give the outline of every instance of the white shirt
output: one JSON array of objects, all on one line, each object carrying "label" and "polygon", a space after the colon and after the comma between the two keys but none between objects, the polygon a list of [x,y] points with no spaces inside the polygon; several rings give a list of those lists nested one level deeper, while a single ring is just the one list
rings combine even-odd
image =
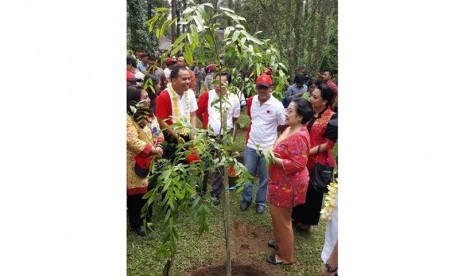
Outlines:
[{"label": "white shirt", "polygon": [[[178,104],[181,117],[185,117],[189,116],[189,113],[195,112],[198,108],[195,96],[195,93],[190,89],[186,90],[181,98],[178,93],[174,93],[178,100]],[[174,102],[171,93],[167,93],[170,97],[172,106],[173,113],[172,115],[174,116]],[[188,102],[189,100],[189,111],[187,111],[186,100],[186,95],[187,97]],[[177,121],[175,118],[173,118],[173,123]]]},{"label": "white shirt", "polygon": [[171,71],[167,66],[164,70],[164,72],[166,79],[168,79],[169,81]]},{"label": "white shirt", "polygon": [[331,220],[327,223],[326,227],[325,238],[323,249],[321,254],[321,258],[324,264],[325,263],[327,262],[331,254],[338,239],[338,195],[336,195],[336,203],[332,213]]},{"label": "white shirt", "polygon": [[[136,78],[138,78],[143,80],[145,76],[143,73],[138,70],[135,70],[134,74]],[[143,85],[143,81],[141,82],[135,82],[139,85]]]},{"label": "white shirt", "polygon": [[247,145],[248,148],[256,149],[256,145],[259,145],[259,149],[262,150],[273,146],[277,138],[277,126],[285,124],[285,110],[283,104],[272,95],[270,97],[267,101],[260,106],[260,103],[258,99],[258,95],[254,95],[252,100],[251,109],[251,128]]},{"label": "white shirt", "polygon": [[[208,107],[208,125],[211,126],[215,134],[218,135],[222,133],[220,129],[221,125],[220,108],[219,96],[214,89],[209,91],[207,109]],[[227,115],[227,124],[226,128],[229,132],[233,127],[233,118],[239,118],[240,114],[240,105],[238,97],[233,93],[228,92],[225,97],[222,104],[223,109],[226,109]]]}]

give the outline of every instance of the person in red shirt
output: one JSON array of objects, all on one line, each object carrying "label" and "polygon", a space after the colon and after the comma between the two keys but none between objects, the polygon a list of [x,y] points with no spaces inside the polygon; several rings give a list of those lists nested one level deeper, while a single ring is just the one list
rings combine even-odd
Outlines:
[{"label": "person in red shirt", "polygon": [[320,75],[324,83],[325,84],[330,88],[334,95],[334,98],[331,104],[333,111],[337,112],[338,94],[338,88],[337,84],[332,81],[333,73],[330,71],[324,71],[324,73]]},{"label": "person in red shirt", "polygon": [[309,181],[309,173],[306,167],[308,160],[310,145],[310,139],[309,134],[305,126],[312,116],[312,112],[308,101],[301,98],[296,98],[290,103],[285,116],[285,122],[287,127],[278,138],[272,150],[274,154],[269,170],[268,196],[268,200],[270,204],[270,211],[275,239],[268,242],[269,246],[276,249],[275,255],[270,255],[266,259],[269,263],[276,264],[292,264],[294,261],[294,239],[291,216],[293,207],[299,204],[304,203]]},{"label": "person in red shirt", "polygon": [[187,64],[184,57],[181,54],[177,59],[177,65],[183,67],[184,67],[188,70],[190,77],[190,81],[189,88],[193,90],[192,91],[196,92],[197,90],[195,73],[187,67]]},{"label": "person in red shirt", "polygon": [[[308,160],[307,167],[310,174],[314,168],[317,160],[323,166],[327,165],[334,167],[335,164],[332,149],[337,141],[338,133],[337,125],[333,124],[332,121],[337,119],[337,114],[330,109],[330,104],[333,99],[333,94],[330,88],[326,84],[321,84],[313,91],[310,99],[310,103],[313,111],[313,115],[307,125],[311,143],[310,156]],[[305,203],[294,207],[292,215],[293,221],[295,225],[296,231],[305,232],[309,231],[311,226],[316,226],[319,222],[321,209],[323,198],[323,194],[309,187],[307,191]]]}]

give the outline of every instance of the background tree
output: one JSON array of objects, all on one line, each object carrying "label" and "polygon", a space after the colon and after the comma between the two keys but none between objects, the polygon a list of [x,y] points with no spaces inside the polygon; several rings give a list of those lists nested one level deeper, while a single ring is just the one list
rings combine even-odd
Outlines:
[{"label": "background tree", "polygon": [[142,8],[142,4],[137,0],[127,0],[127,48],[137,51],[149,52],[154,51],[156,45],[155,41],[149,38],[149,34],[147,28],[144,24],[147,18],[146,11]]}]

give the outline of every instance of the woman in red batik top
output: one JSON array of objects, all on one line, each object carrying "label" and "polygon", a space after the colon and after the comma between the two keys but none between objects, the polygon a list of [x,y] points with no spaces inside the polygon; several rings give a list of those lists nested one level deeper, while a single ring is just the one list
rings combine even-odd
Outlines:
[{"label": "woman in red batik top", "polygon": [[291,217],[293,207],[297,205],[305,202],[305,197],[309,181],[309,175],[306,166],[308,159],[308,154],[310,147],[310,137],[305,125],[311,118],[312,112],[308,101],[302,98],[297,98],[292,101],[288,107],[286,113],[285,121],[288,126],[278,138],[273,149],[274,157],[269,168],[268,199],[270,206],[270,211],[275,239],[268,242],[269,246],[276,249],[275,254],[267,257],[266,260],[273,264],[292,264],[294,261],[294,240]]}]

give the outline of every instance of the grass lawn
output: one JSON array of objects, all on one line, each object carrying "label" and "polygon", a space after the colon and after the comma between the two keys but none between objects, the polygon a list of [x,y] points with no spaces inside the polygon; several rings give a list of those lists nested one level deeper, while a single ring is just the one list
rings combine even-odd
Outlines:
[{"label": "grass lawn", "polygon": [[[274,266],[265,262],[265,257],[271,253],[271,249],[266,246],[267,240],[273,238],[270,214],[268,205],[264,214],[260,215],[255,213],[254,204],[245,212],[239,210],[241,195],[233,191],[230,195],[231,203],[231,239],[233,251],[232,256],[233,262],[237,259],[250,259],[250,263],[259,263],[262,267],[273,269],[277,275],[303,275],[308,276],[319,275],[321,266],[320,256],[324,241],[325,221],[320,221],[320,225],[312,229],[310,233],[303,233],[295,232],[295,256],[296,262],[291,266]],[[198,227],[192,217],[187,214],[181,214],[178,218],[178,232],[180,237],[177,244],[177,251],[171,271],[171,275],[188,275],[187,272],[191,272],[203,266],[225,263],[225,247],[221,205],[211,207],[212,212],[208,220],[210,226],[208,231],[202,235],[198,235]],[[153,222],[155,231],[147,237],[141,237],[128,230],[127,235],[127,275],[134,276],[161,275],[165,261],[158,256],[156,252],[161,243],[161,227],[162,221],[161,208],[158,201],[155,205]],[[245,144],[245,126],[236,136],[237,151],[242,152]],[[257,247],[253,254],[248,254],[241,249],[254,246],[254,243]],[[249,122],[244,110],[239,121],[246,126]],[[250,244],[244,244],[244,237],[239,237],[240,233],[251,236],[245,238]],[[241,227],[246,232],[253,228],[255,233],[243,233],[239,231]]]}]

